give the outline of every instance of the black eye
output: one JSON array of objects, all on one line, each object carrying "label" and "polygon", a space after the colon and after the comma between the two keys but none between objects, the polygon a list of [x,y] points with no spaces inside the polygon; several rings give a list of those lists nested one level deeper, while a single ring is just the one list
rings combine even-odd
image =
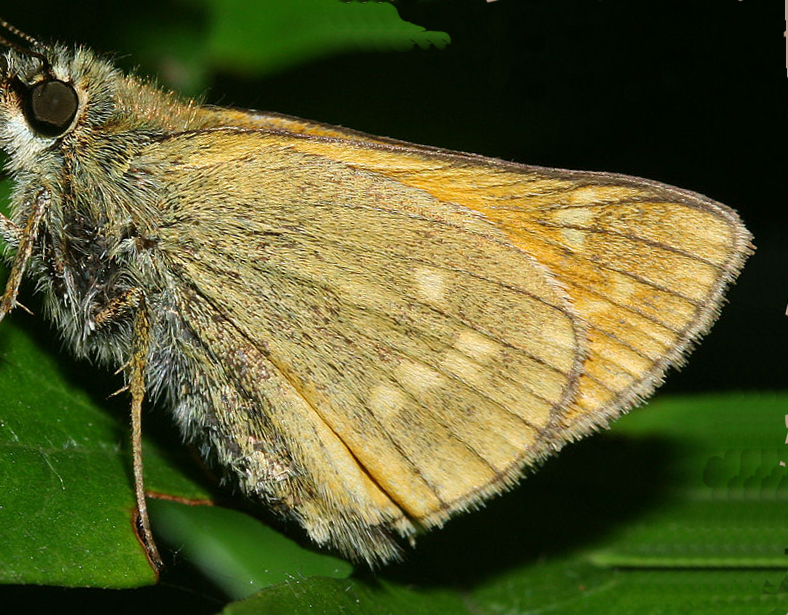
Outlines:
[{"label": "black eye", "polygon": [[75,89],[70,84],[54,79],[47,79],[32,86],[26,93],[25,117],[32,128],[42,135],[50,137],[58,136],[64,133],[75,117],[78,107],[78,99]]}]

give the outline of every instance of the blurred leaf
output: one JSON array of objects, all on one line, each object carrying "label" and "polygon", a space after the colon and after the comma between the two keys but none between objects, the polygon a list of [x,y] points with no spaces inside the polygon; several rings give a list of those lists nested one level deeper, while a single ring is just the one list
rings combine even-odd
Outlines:
[{"label": "blurred leaf", "polygon": [[264,587],[288,581],[297,581],[316,576],[347,578],[354,568],[347,562],[316,551],[306,550],[256,519],[240,512],[218,507],[188,506],[171,501],[150,501],[151,519],[158,535],[179,553],[179,557],[187,560],[199,569],[229,596],[243,598]]},{"label": "blurred leaf", "polygon": [[131,56],[117,58],[126,69],[142,65],[142,73],[153,73],[165,85],[187,95],[202,95],[209,84],[211,75],[218,71],[258,77],[279,73],[319,59],[346,53],[405,52],[415,47],[443,49],[451,42],[448,33],[430,31],[401,19],[393,5],[386,2],[346,2],[327,0],[183,0],[159,7],[159,17],[140,19],[132,13],[129,19],[113,25],[117,32],[112,40],[105,43],[112,49],[133,52]]},{"label": "blurred leaf", "polygon": [[257,74],[278,70],[322,56],[351,51],[405,51],[416,45],[425,48],[432,46],[442,48],[450,41],[446,33],[430,32],[419,26],[401,20],[395,8],[390,3],[370,2],[339,2],[335,0],[290,0],[284,3],[277,0],[254,1],[246,0],[200,0],[209,12],[211,25],[207,49],[213,64],[229,67],[235,71],[253,71]]},{"label": "blurred leaf", "polygon": [[727,571],[705,570],[688,574],[682,571],[630,571],[600,570],[578,562],[552,562],[537,564],[495,582],[470,591],[454,591],[430,589],[417,589],[383,581],[369,582],[353,579],[345,581],[318,577],[299,582],[295,581],[269,588],[246,600],[230,605],[222,612],[226,615],[296,615],[316,613],[323,615],[473,615],[516,614],[584,615],[588,613],[654,615],[763,615],[769,609],[786,608],[788,595],[764,592],[778,576],[772,571]]},{"label": "blurred leaf", "polygon": [[780,464],[781,459],[788,460],[788,448],[784,443],[784,417],[788,410],[788,399],[772,394],[732,394],[698,397],[661,399],[650,405],[648,410],[625,417],[615,425],[613,432],[636,439],[663,437],[673,442],[679,452],[665,468],[667,487],[663,504],[643,514],[636,522],[620,528],[617,537],[589,554],[593,561],[608,566],[672,567],[784,567],[786,563],[785,549],[788,545],[788,469]]},{"label": "blurred leaf", "polygon": [[218,69],[240,74],[260,76],[283,71],[314,60],[343,53],[407,51],[414,47],[443,49],[450,41],[447,33],[428,31],[417,25],[402,20],[393,5],[383,2],[341,2],[337,0],[255,0],[185,0],[197,12],[202,11],[203,19],[190,18],[173,24],[171,20],[135,22],[127,27],[123,42],[128,48],[136,49],[135,60],[155,69],[161,78],[170,86],[187,93],[199,93],[205,88],[209,73]]}]

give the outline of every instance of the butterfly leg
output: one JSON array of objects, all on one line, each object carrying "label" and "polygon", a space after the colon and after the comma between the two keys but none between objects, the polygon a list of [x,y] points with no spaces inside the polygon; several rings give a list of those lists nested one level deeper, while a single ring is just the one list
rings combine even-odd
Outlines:
[{"label": "butterfly leg", "polygon": [[41,190],[36,197],[32,206],[31,211],[24,229],[17,228],[5,216],[0,224],[0,236],[16,248],[16,252],[13,263],[0,304],[0,320],[17,305],[16,300],[25,269],[39,231],[43,217],[48,205],[51,201],[51,196],[47,190]]},{"label": "butterfly leg", "polygon": [[133,471],[139,536],[151,564],[157,571],[164,567],[151,530],[145,495],[142,449],[142,405],[145,394],[145,376],[146,362],[150,341],[150,322],[143,291],[139,288],[128,291],[111,302],[93,319],[98,326],[122,316],[131,311],[135,311],[134,328],[131,357],[128,366],[128,388],[131,394],[132,452]]},{"label": "butterfly leg", "polygon": [[150,342],[150,321],[143,300],[135,320],[135,324],[133,348],[130,366],[130,378],[129,385],[132,398],[131,410],[133,469],[136,501],[138,513],[138,521],[141,531],[141,539],[145,548],[150,562],[157,571],[162,568],[163,564],[151,531],[145,496],[142,450],[142,428],[141,423],[142,407],[145,391],[145,368],[147,355]]}]

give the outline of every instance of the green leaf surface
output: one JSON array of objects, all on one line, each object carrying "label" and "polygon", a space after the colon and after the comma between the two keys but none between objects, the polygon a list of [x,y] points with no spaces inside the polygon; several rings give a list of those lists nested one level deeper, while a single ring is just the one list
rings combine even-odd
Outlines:
[{"label": "green leaf surface", "polygon": [[706,570],[688,574],[682,571],[665,572],[601,570],[574,562],[539,563],[502,582],[469,591],[418,589],[384,581],[338,580],[317,577],[303,581],[293,581],[270,588],[246,600],[230,605],[222,612],[226,615],[304,615],[314,613],[325,615],[540,615],[630,614],[635,615],[761,615],[771,612],[783,614],[788,603],[788,594],[768,591],[781,575],[771,571],[728,571]]},{"label": "green leaf surface", "polygon": [[788,401],[784,396],[731,394],[726,396],[712,395],[702,397],[662,399],[650,405],[648,411],[641,411],[625,417],[614,426],[613,433],[630,438],[634,441],[664,437],[676,451],[664,466],[665,486],[662,505],[648,510],[634,522],[618,529],[617,536],[589,554],[594,562],[611,566],[671,567],[780,567],[786,564],[785,548],[788,544],[788,470],[779,461],[788,459],[788,447],[784,444],[785,416],[788,411]]},{"label": "green leaf surface", "polygon": [[30,340],[8,323],[4,323],[0,340],[0,397],[3,401],[0,429],[0,529],[0,579],[7,583],[34,583],[73,586],[87,585],[124,587],[154,581],[154,577],[131,530],[133,500],[126,463],[121,452],[123,435],[116,420],[99,409],[86,393],[70,386],[54,361],[40,352]]},{"label": "green leaf surface", "polygon": [[318,613],[326,615],[354,613],[398,615],[417,615],[421,613],[439,613],[443,615],[464,615],[469,613],[462,596],[448,590],[434,590],[420,591],[381,581],[338,580],[321,577],[315,577],[302,581],[293,581],[275,586],[248,599],[231,605],[222,612],[228,615],[251,615],[264,613],[270,615],[294,615]]},{"label": "green leaf surface", "polygon": [[753,570],[701,570],[690,572],[679,570],[656,571],[645,569],[595,569],[565,561],[541,564],[506,579],[497,581],[473,593],[472,605],[479,607],[468,612],[574,615],[588,613],[654,615],[723,615],[764,614],[771,608],[788,606],[788,594],[766,593],[772,582],[780,582],[784,572]]},{"label": "green leaf surface", "polygon": [[[12,322],[5,321],[0,331],[0,478],[0,582],[46,584],[72,586],[132,587],[155,582],[155,577],[132,530],[134,504],[125,413],[109,413],[82,385],[74,385],[85,375],[75,374],[73,365],[59,362]],[[208,492],[154,447],[146,446],[145,455],[152,490],[183,498],[208,498]],[[79,364],[78,370],[94,371],[89,365]]]}]

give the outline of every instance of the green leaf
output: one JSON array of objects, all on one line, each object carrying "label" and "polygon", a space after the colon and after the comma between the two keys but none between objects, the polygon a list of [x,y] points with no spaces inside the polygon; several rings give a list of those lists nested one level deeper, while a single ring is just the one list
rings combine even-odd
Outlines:
[{"label": "green leaf", "polygon": [[339,580],[316,577],[302,581],[292,581],[266,590],[246,600],[230,605],[222,612],[226,615],[296,615],[316,613],[323,615],[401,615],[584,615],[588,613],[654,615],[758,615],[780,608],[785,612],[787,595],[764,593],[764,587],[780,577],[772,571],[727,571],[705,570],[688,574],[682,571],[629,571],[601,570],[574,562],[538,563],[503,581],[467,591],[414,588],[383,581]]},{"label": "green leaf", "polygon": [[253,71],[258,74],[278,70],[322,56],[351,51],[406,51],[416,45],[426,48],[433,45],[442,49],[449,41],[448,34],[428,31],[421,27],[401,20],[393,5],[383,2],[339,2],[335,0],[268,0],[251,2],[247,0],[229,0],[213,1],[203,0],[211,15],[209,39],[207,50],[215,65],[231,67],[235,71]]},{"label": "green leaf", "polygon": [[445,615],[464,615],[470,613],[462,597],[456,593],[445,590],[418,591],[382,581],[339,580],[317,577],[301,581],[293,581],[275,586],[248,599],[229,606],[222,612],[228,615],[249,615],[256,614],[277,615],[294,615],[318,613],[325,615],[352,613],[398,615],[417,615],[421,613],[431,613]]},{"label": "green leaf", "polygon": [[324,577],[347,578],[354,568],[347,562],[313,550],[307,550],[247,514],[219,507],[191,506],[165,501],[150,501],[150,512],[157,535],[178,551],[179,555],[198,568],[229,596],[245,597],[264,587],[292,580],[299,580],[317,576]]},{"label": "green leaf", "polygon": [[10,323],[4,322],[0,337],[0,397],[3,401],[0,429],[0,557],[0,581],[7,583],[31,583],[73,586],[128,587],[154,582],[155,578],[132,531],[131,521],[134,504],[126,457],[122,454],[124,435],[117,420],[102,410],[85,391],[71,386],[62,368]]},{"label": "green leaf", "polygon": [[[124,399],[112,405],[89,394],[84,371],[90,373],[95,369],[81,363],[78,368],[56,359],[51,350],[14,324],[24,314],[20,310],[1,324],[0,337],[0,455],[0,582],[123,588],[149,584],[157,581],[131,526],[134,502],[128,441],[128,402]],[[193,469],[180,467],[178,457],[146,442],[145,458],[150,490],[182,499],[208,499],[211,494],[192,477]],[[105,388],[103,396],[112,392],[113,388]],[[108,386],[112,380],[99,381]]]},{"label": "green leaf", "polygon": [[508,575],[475,591],[469,601],[473,608],[469,612],[569,615],[591,613],[653,615],[737,615],[766,613],[771,608],[788,606],[788,594],[766,594],[763,588],[782,577],[783,572],[758,570],[699,570],[689,573],[682,570],[614,569],[599,569],[568,561],[543,563]]},{"label": "green leaf", "polygon": [[669,439],[676,453],[664,464],[665,486],[662,504],[643,513],[637,521],[621,528],[615,538],[590,554],[591,560],[607,566],[674,567],[784,567],[786,563],[785,549],[788,545],[788,470],[779,461],[788,459],[788,448],[784,443],[785,420],[788,404],[785,396],[732,394],[727,396],[711,395],[700,398],[669,398],[651,404],[648,411],[638,412],[623,419],[615,426],[614,432],[638,440],[660,438]]}]

